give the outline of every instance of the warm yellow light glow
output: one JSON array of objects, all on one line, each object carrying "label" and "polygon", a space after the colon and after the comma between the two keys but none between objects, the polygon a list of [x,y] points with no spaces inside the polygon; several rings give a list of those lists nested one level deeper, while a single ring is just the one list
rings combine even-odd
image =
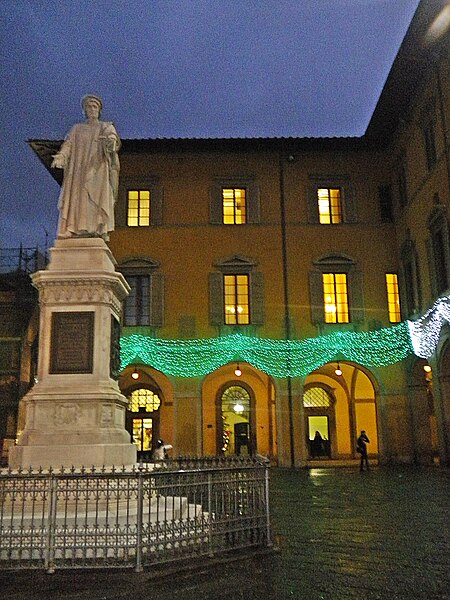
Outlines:
[{"label": "warm yellow light glow", "polygon": [[400,311],[400,303],[398,283],[398,278],[397,274],[387,273],[386,276],[386,286],[388,302],[389,321],[392,323],[396,323],[400,322],[401,318]]},{"label": "warm yellow light glow", "polygon": [[335,374],[338,376],[341,376],[342,375],[342,371],[339,364],[338,362],[337,367],[335,370]]},{"label": "warm yellow light glow", "polygon": [[239,364],[237,364],[237,366],[234,372],[234,374],[238,377],[240,377],[242,374],[242,372],[239,366]]},{"label": "warm yellow light glow", "polygon": [[138,380],[140,376],[140,375],[136,368],[132,373],[131,376],[134,380]]},{"label": "warm yellow light glow", "polygon": [[240,413],[244,412],[245,409],[243,405],[238,403],[234,405],[234,410],[236,413]]},{"label": "warm yellow light glow", "polygon": [[349,318],[348,298],[347,289],[347,275],[342,273],[325,273],[322,275],[323,283],[324,301],[325,323],[349,323]]},{"label": "warm yellow light glow", "polygon": [[423,368],[426,373],[430,373],[432,371],[432,367],[430,365],[426,364],[423,367]]},{"label": "warm yellow light glow", "polygon": [[317,188],[317,195],[319,215],[319,222],[322,224],[337,224],[342,222],[341,211],[341,192],[339,188]]},{"label": "warm yellow light glow", "polygon": [[128,202],[127,225],[133,227],[150,225],[150,190],[128,190]]},{"label": "warm yellow light glow", "polygon": [[246,224],[246,188],[222,188],[223,224]]}]

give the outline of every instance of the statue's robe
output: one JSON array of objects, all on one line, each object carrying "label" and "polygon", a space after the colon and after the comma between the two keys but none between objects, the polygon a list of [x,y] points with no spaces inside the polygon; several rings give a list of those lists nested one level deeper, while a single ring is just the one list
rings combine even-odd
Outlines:
[{"label": "statue's robe", "polygon": [[[59,200],[60,215],[58,229],[58,237],[97,235],[107,238],[110,231],[114,230],[114,207],[117,196],[119,165],[117,153],[120,147],[120,139],[113,123],[100,121],[93,123],[80,123],[71,128],[58,154],[64,156],[65,162],[63,183]],[[113,150],[106,151],[107,140],[112,144]]]}]

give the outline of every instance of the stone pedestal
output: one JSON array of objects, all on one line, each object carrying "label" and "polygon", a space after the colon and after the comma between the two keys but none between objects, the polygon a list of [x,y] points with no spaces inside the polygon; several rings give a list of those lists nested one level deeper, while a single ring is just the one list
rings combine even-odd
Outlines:
[{"label": "stone pedestal", "polygon": [[23,399],[26,410],[25,428],[19,437],[18,444],[10,450],[9,464],[12,468],[77,466],[130,465],[136,462],[136,448],[125,428],[126,399],[120,392],[116,379],[119,369],[119,324],[122,300],[127,296],[129,288],[123,276],[115,270],[115,261],[105,242],[99,238],[71,238],[57,241],[51,251],[51,260],[47,270],[37,272],[33,277],[33,283],[39,291],[40,315],[38,381]]}]

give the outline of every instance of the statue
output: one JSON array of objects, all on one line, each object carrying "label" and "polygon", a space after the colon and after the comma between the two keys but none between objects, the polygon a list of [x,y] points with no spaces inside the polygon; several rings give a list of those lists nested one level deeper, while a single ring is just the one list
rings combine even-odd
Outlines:
[{"label": "statue", "polygon": [[114,207],[117,197],[120,164],[117,154],[121,144],[117,131],[112,123],[99,120],[103,101],[95,95],[87,95],[82,100],[82,106],[87,120],[72,127],[57,154],[53,156],[52,168],[64,168],[64,178],[58,205],[59,211],[58,238],[81,237],[100,237],[109,240],[109,232],[114,230]]}]

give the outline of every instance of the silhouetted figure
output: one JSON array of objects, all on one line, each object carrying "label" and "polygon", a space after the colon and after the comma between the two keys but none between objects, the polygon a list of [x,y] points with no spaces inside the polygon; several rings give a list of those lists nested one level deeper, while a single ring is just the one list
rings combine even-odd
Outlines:
[{"label": "silhouetted figure", "polygon": [[364,463],[367,471],[369,469],[368,457],[367,450],[367,445],[370,441],[366,434],[365,430],[362,430],[360,435],[357,440],[357,452],[359,452],[361,456],[360,461],[360,470],[363,471],[364,469]]},{"label": "silhouetted figure", "polygon": [[316,431],[315,434],[314,438],[312,442],[312,457],[321,456],[324,454],[324,448],[323,439],[319,431]]}]

